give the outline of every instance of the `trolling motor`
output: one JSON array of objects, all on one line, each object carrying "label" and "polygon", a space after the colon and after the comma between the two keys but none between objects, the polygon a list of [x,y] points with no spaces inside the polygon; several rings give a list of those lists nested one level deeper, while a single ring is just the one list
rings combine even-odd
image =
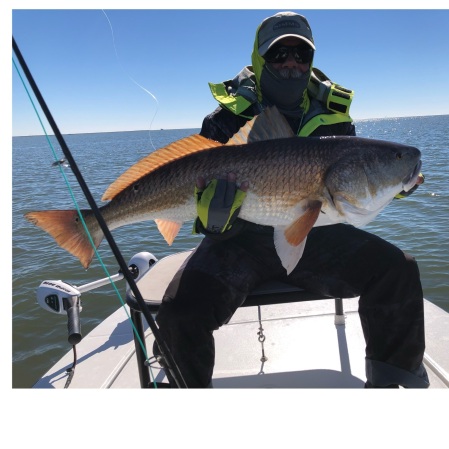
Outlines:
[{"label": "trolling motor", "polygon": [[[95,289],[108,284],[111,282],[116,282],[124,278],[124,274],[120,272],[115,275],[105,278],[83,285],[77,287],[61,280],[45,280],[41,283],[36,292],[37,302],[44,310],[58,314],[67,314],[68,320],[68,342],[72,345],[78,344],[82,338],[79,315],[82,310],[80,297],[82,293]],[[128,263],[128,267],[136,283],[145,273],[147,273],[158,260],[152,253],[146,252],[140,252],[132,257]]]}]

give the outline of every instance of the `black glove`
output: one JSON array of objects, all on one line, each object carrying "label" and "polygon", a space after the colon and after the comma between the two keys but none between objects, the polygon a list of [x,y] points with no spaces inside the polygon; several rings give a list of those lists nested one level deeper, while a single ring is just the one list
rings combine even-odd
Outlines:
[{"label": "black glove", "polygon": [[194,224],[193,233],[218,234],[224,233],[230,230],[238,216],[244,199],[246,195],[247,183],[243,184],[242,188],[238,188],[233,176],[231,175],[226,179],[213,179],[205,188],[195,187],[195,196],[197,204],[197,210],[198,216]]}]

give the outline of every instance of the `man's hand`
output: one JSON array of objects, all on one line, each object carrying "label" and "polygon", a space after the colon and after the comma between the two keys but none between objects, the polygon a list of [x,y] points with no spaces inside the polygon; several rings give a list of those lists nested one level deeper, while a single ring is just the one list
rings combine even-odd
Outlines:
[{"label": "man's hand", "polygon": [[204,178],[198,177],[195,189],[195,196],[197,204],[197,208],[198,218],[195,220],[193,232],[196,233],[203,232],[217,234],[223,233],[231,229],[232,225],[237,217],[249,186],[248,182],[243,182],[238,189],[236,185],[236,177],[234,173],[229,173],[226,179],[213,179],[206,185]]}]

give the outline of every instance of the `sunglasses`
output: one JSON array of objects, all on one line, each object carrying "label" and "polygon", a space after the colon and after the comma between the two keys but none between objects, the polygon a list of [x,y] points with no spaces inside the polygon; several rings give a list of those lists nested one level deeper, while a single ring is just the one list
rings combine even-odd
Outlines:
[{"label": "sunglasses", "polygon": [[290,54],[292,54],[296,63],[302,64],[311,63],[313,58],[314,52],[313,48],[309,48],[302,46],[284,46],[280,46],[274,47],[267,52],[264,57],[265,61],[269,63],[281,63],[285,62]]}]

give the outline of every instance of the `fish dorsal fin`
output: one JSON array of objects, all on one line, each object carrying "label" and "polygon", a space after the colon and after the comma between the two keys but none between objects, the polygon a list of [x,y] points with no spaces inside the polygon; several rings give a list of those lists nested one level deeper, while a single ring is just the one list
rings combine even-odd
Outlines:
[{"label": "fish dorsal fin", "polygon": [[164,165],[175,160],[183,158],[185,156],[215,147],[222,146],[223,144],[206,138],[197,134],[195,134],[174,142],[149,154],[149,155],[143,158],[132,166],[115,180],[107,189],[102,198],[103,201],[110,200],[132,184],[151,172]]},{"label": "fish dorsal fin", "polygon": [[275,106],[272,106],[265,109],[259,114],[245,124],[225,145],[240,145],[260,141],[292,137],[295,135],[287,121]]}]

